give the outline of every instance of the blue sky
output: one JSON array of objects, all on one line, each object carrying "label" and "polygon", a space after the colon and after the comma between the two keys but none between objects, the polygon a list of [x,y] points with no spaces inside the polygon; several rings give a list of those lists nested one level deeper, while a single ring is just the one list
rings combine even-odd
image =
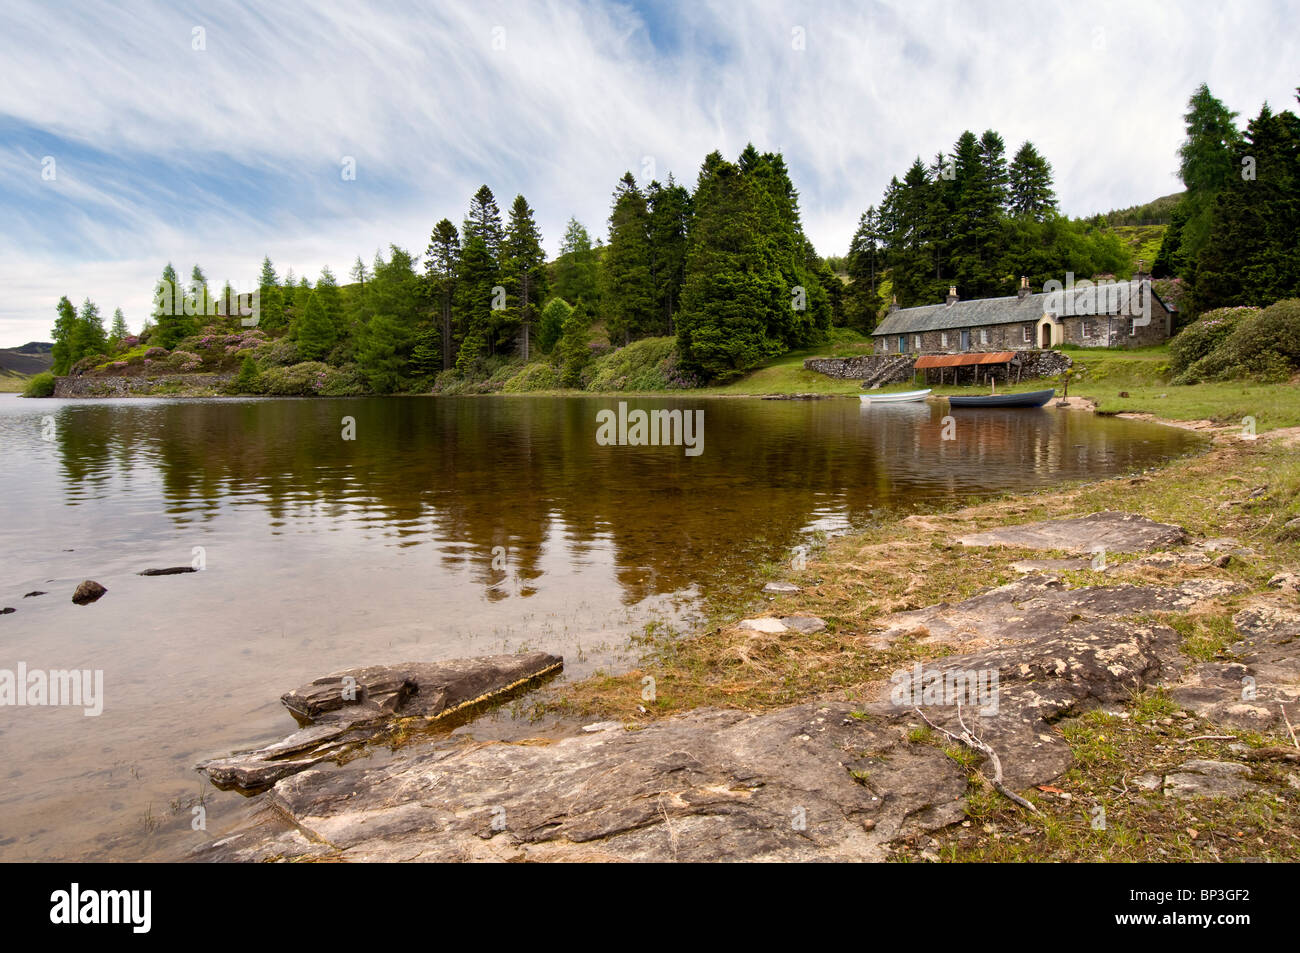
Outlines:
[{"label": "blue sky", "polygon": [[[0,242],[0,347],[47,339],[58,296],[94,299],[107,316],[120,305],[134,329],[148,313],[151,286],[168,260],[184,275],[197,261],[212,282],[249,286],[264,256],[313,279],[325,264],[342,276],[358,254],[368,261],[391,241],[422,254],[433,224],[445,215],[459,225],[473,190],[486,181],[504,208],[521,191],[533,206],[552,254],[571,214],[602,235],[613,187],[624,170],[693,184],[703,155],[716,148],[733,158],[746,143],[784,152],[798,186],[806,229],[822,254],[843,254],[860,213],[914,157],[948,149],[963,129],[998,129],[1012,150],[1030,138],[1053,164],[1063,211],[1078,215],[1134,204],[1179,188],[1174,172],[1186,99],[1202,80],[1245,119],[1265,102],[1291,109],[1300,79],[1300,16],[1295,2],[1200,3],[966,3],[572,2],[392,4],[338,3],[75,4],[7,2],[0,11],[0,206],[6,225]],[[341,177],[345,156],[355,160],[356,178]]]}]

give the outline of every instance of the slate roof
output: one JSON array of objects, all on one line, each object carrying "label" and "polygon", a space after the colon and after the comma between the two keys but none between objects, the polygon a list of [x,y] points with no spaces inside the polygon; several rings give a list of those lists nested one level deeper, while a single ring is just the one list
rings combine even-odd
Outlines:
[{"label": "slate roof", "polygon": [[[1125,315],[1141,314],[1140,281],[1131,281],[1107,286],[1077,287],[1054,293],[1042,292],[1027,295],[957,301],[951,305],[944,303],[901,309],[886,316],[871,334],[876,336],[956,329],[995,325],[1036,322],[1050,311],[1062,316],[1096,314]],[[1154,301],[1159,302],[1160,298],[1151,292]]]}]

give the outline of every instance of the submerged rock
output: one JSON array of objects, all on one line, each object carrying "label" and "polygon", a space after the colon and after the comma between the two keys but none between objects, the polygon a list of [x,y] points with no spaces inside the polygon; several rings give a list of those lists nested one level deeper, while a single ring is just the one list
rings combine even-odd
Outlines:
[{"label": "submerged rock", "polygon": [[397,719],[422,718],[431,722],[503,696],[533,680],[561,670],[564,661],[558,656],[537,652],[521,655],[488,656],[435,663],[411,663],[353,669],[326,676],[286,693],[280,700],[303,728],[280,741],[266,747],[200,763],[196,767],[219,787],[254,794],[280,779],[337,756],[383,734]]},{"label": "submerged rock", "polygon": [[1077,553],[1095,552],[1102,549],[1118,553],[1142,552],[1156,548],[1184,544],[1187,540],[1187,530],[1175,525],[1159,523],[1142,516],[1114,511],[1104,511],[1079,518],[1055,520],[998,528],[957,538],[959,544],[970,547],[1003,546]]},{"label": "submerged rock", "polygon": [[141,571],[137,574],[141,576],[161,576],[197,572],[198,570],[191,566],[178,566],[180,567],[158,568]]},{"label": "submerged rock", "polygon": [[44,591],[32,591],[24,594],[23,598],[27,598],[36,597],[41,595],[48,594]]},{"label": "submerged rock", "polygon": [[95,602],[107,592],[106,588],[94,580],[86,580],[79,584],[72,597],[72,601],[80,606]]}]

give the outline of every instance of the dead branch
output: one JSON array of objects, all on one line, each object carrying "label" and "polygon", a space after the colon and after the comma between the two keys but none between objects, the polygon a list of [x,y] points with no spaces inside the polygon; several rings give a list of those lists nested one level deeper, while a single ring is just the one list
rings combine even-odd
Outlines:
[{"label": "dead branch", "polygon": [[957,703],[957,717],[963,733],[959,736],[930,721],[918,706],[914,708],[918,715],[933,729],[940,732],[954,742],[961,744],[975,751],[986,755],[992,765],[993,775],[991,782],[994,789],[1014,803],[1037,815],[1039,811],[1032,803],[1007,788],[1003,782],[1003,773],[1000,758],[993,748],[973,734],[963,720],[960,703]]}]

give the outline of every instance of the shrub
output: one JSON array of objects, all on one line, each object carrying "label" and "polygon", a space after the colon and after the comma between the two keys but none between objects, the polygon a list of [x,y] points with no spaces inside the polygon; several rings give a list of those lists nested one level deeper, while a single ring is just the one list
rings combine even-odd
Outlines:
[{"label": "shrub", "polygon": [[181,350],[177,350],[172,352],[168,360],[169,367],[185,372],[193,372],[200,368],[202,361],[200,357],[193,353]]},{"label": "shrub", "polygon": [[[1226,311],[1242,312],[1231,331],[1214,348],[1203,355],[1175,379],[1175,383],[1193,383],[1204,380],[1221,380],[1251,378],[1266,382],[1286,381],[1300,366],[1300,299],[1288,299],[1277,302],[1262,310],[1246,308],[1220,309]],[[1184,334],[1192,330],[1194,325],[1185,330]],[[1210,312],[1205,318],[1220,312]]]},{"label": "shrub", "polygon": [[1218,309],[1208,312],[1195,322],[1186,327],[1170,341],[1171,367],[1175,374],[1180,374],[1208,355],[1228,339],[1244,318],[1255,313],[1258,309],[1247,307]]},{"label": "shrub", "polygon": [[169,352],[166,348],[158,346],[150,346],[144,352],[144,357],[150,361],[159,360],[166,358]]},{"label": "shrub", "polygon": [[260,365],[264,368],[279,367],[288,367],[300,363],[297,344],[289,338],[285,337],[265,344],[258,348],[258,357]]},{"label": "shrub", "polygon": [[369,392],[364,378],[355,364],[339,368],[330,368],[323,385],[319,391],[320,395],[333,397],[344,396],[356,396],[365,394]]},{"label": "shrub", "polygon": [[259,392],[261,384],[259,370],[251,352],[245,352],[240,370],[233,381],[228,385],[228,389],[231,393],[242,394],[250,394]]},{"label": "shrub", "polygon": [[587,389],[595,391],[645,391],[666,389],[669,385],[669,370],[675,370],[676,340],[671,337],[643,339],[600,357],[594,362]]},{"label": "shrub", "polygon": [[510,393],[518,393],[535,391],[556,390],[561,386],[558,372],[551,364],[542,362],[535,362],[527,365],[514,376],[504,383],[503,390]]},{"label": "shrub", "polygon": [[22,397],[50,397],[54,394],[55,380],[55,375],[48,371],[39,373],[30,378],[23,392]]},{"label": "shrub", "polygon": [[261,392],[278,396],[314,396],[320,393],[326,382],[330,371],[328,366],[320,362],[301,362],[287,367],[270,367],[263,370],[261,377]]}]

